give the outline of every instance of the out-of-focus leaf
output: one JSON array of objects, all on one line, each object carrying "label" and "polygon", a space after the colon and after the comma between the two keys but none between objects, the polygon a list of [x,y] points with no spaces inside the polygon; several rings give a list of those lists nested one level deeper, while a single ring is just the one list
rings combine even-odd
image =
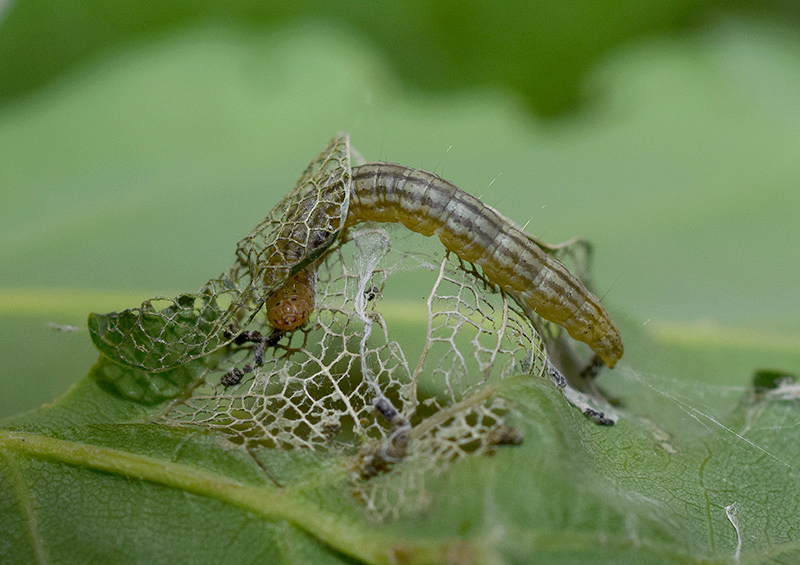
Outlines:
[{"label": "out-of-focus leaf", "polygon": [[[277,26],[290,26],[307,19],[326,19],[350,33],[366,37],[389,62],[394,72],[409,86],[437,91],[481,87],[502,87],[515,91],[531,110],[541,115],[564,114],[587,97],[582,83],[593,64],[610,51],[633,39],[685,29],[719,9],[715,1],[662,0],[645,4],[631,0],[604,7],[596,3],[575,3],[568,5],[554,1],[521,4],[513,2],[482,3],[447,0],[418,0],[394,4],[377,4],[348,0],[332,3],[318,0],[301,4],[241,1],[229,3],[138,0],[122,7],[92,0],[77,0],[66,6],[56,2],[15,2],[0,36],[0,74],[9,79],[0,83],[0,102],[33,90],[101,52],[199,21],[220,20],[250,29],[257,26],[267,33]],[[755,9],[747,3],[726,3],[727,10],[760,11],[784,20],[800,17],[796,8],[781,2],[763,2]]]}]

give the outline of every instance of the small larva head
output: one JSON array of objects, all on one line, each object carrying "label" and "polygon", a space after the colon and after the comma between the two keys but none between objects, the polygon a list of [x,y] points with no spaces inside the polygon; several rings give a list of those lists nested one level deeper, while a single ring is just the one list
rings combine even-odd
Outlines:
[{"label": "small larva head", "polygon": [[623,345],[621,337],[617,328],[609,314],[594,295],[586,291],[586,299],[577,310],[562,324],[572,338],[587,344],[608,367],[612,369],[623,354]]},{"label": "small larva head", "polygon": [[592,345],[592,348],[609,368],[613,368],[623,355],[624,349],[622,340],[618,330],[612,322],[604,336]]}]

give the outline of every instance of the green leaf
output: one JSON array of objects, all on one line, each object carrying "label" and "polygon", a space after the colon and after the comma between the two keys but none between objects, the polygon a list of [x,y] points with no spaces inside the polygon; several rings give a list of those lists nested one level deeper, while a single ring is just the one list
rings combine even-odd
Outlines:
[{"label": "green leaf", "polygon": [[[36,3],[16,2],[10,12],[4,35],[0,36],[0,74],[9,78],[0,85],[0,101],[43,84],[100,51],[110,50],[201,21],[225,20],[252,29],[269,30],[279,25],[290,26],[309,18],[327,20],[348,31],[370,38],[388,59],[397,75],[409,85],[437,90],[499,85],[515,90],[537,113],[559,114],[581,102],[580,82],[587,68],[602,55],[633,37],[654,33],[660,34],[704,17],[717,6],[709,0],[691,2],[668,0],[647,3],[619,2],[612,10],[578,2],[567,7],[558,2],[474,4],[454,6],[443,0],[382,5],[346,0],[333,3],[318,0],[301,4],[266,2],[234,2],[221,5],[209,1],[168,3],[140,0],[127,3],[122,14],[117,7],[92,0],[75,0],[67,6],[42,0]],[[46,35],[51,40],[44,46],[35,39]],[[17,54],[27,53],[24,62]]]},{"label": "green leaf", "polygon": [[156,300],[148,300],[139,308],[105,314],[90,314],[88,321],[88,328],[94,345],[109,359],[135,367],[153,370],[174,368],[190,360],[214,351],[230,340],[221,329],[224,311],[217,304],[216,298],[203,288],[198,295],[184,294],[171,300],[159,299],[169,305],[156,310],[151,303]]},{"label": "green leaf", "polygon": [[98,384],[103,389],[114,392],[124,398],[147,405],[155,404],[186,395],[202,376],[203,365],[198,362],[188,363],[160,373],[142,371],[128,366],[122,366],[111,361],[102,355],[89,374]]},{"label": "green leaf", "polygon": [[[267,449],[252,454],[206,431],[146,423],[156,411],[106,395],[88,379],[57,405],[6,423],[1,433],[0,498],[6,542],[0,555],[2,562],[103,560],[109,562],[181,561],[247,561],[268,557],[275,563],[347,562],[345,555],[369,563],[440,563],[448,556],[460,556],[454,563],[540,561],[616,563],[731,562],[739,546],[746,561],[791,561],[800,555],[791,530],[800,518],[796,496],[800,448],[782,429],[800,419],[797,396],[785,387],[754,401],[743,401],[726,424],[697,437],[672,437],[651,422],[625,417],[614,427],[597,427],[567,405],[551,382],[520,376],[496,386],[493,392],[513,402],[513,424],[525,435],[521,445],[497,447],[494,451],[460,460],[440,474],[431,473],[422,478],[432,499],[424,512],[376,525],[355,495],[349,455]],[[745,420],[750,431],[745,438],[730,427]],[[400,468],[388,476],[368,480],[398,480]]]}]

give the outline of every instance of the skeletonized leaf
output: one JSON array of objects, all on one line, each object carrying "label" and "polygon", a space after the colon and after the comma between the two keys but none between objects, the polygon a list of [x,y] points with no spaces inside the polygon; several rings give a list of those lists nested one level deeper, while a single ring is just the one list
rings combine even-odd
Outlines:
[{"label": "skeletonized leaf", "polygon": [[195,294],[187,293],[171,299],[158,297],[145,301],[140,307],[107,314],[91,314],[88,323],[92,340],[101,353],[113,361],[151,372],[165,371],[211,353],[229,343],[257,314],[268,297],[281,287],[287,279],[315,260],[335,242],[341,231],[347,213],[351,173],[349,137],[342,133],[336,135],[321,154],[312,162],[298,181],[296,186],[237,247],[237,261],[228,272],[210,281]]}]

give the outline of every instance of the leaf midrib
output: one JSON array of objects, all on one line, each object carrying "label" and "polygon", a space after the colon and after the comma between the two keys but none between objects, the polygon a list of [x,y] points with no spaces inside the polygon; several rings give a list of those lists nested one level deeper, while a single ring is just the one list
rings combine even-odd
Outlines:
[{"label": "leaf midrib", "polygon": [[[186,465],[110,448],[52,438],[36,433],[0,430],[0,455],[6,458],[13,453],[119,475],[159,484],[225,502],[257,513],[271,520],[284,520],[292,523],[330,547],[356,558],[371,563],[392,563],[393,548],[403,545],[403,552],[413,549],[414,563],[440,563],[447,548],[439,544],[408,546],[407,541],[386,535],[373,528],[365,528],[363,524],[344,520],[340,514],[334,515],[308,503],[297,489],[257,487],[239,482],[215,473],[197,469]],[[329,480],[343,477],[328,474]]]}]

